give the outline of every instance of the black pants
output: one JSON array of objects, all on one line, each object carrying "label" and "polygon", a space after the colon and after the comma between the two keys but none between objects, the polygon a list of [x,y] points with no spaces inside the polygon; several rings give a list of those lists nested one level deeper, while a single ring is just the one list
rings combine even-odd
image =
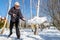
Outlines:
[{"label": "black pants", "polygon": [[12,30],[15,23],[16,33],[17,37],[20,37],[20,32],[18,27],[19,23],[19,21],[14,22],[10,21],[10,34],[12,34]]}]

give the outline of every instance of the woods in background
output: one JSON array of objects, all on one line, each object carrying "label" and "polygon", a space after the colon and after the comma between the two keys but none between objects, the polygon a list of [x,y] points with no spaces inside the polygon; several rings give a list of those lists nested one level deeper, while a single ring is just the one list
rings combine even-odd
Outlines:
[{"label": "woods in background", "polygon": [[43,8],[42,12],[43,10],[43,14],[44,13],[48,16],[49,16],[50,19],[51,17],[51,22],[53,25],[54,26],[58,28],[60,31],[60,0],[46,0],[47,2],[48,3],[42,2],[41,8]]}]

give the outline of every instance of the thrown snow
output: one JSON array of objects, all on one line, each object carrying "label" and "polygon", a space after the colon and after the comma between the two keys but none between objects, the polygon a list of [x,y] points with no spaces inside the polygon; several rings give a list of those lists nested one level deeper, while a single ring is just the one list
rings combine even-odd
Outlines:
[{"label": "thrown snow", "polygon": [[1,19],[1,15],[0,17]]}]

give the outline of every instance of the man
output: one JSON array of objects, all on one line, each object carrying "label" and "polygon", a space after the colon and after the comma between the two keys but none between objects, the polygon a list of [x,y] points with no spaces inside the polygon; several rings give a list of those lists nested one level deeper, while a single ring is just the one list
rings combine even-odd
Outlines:
[{"label": "man", "polygon": [[23,16],[22,16],[20,8],[19,9],[20,5],[19,2],[16,2],[14,6],[15,7],[13,7],[10,9],[8,14],[11,16],[10,25],[10,34],[7,36],[10,37],[12,33],[13,24],[14,25],[15,23],[16,33],[18,40],[20,37],[20,32],[18,27],[19,23],[19,19],[23,20],[24,22],[25,20]]}]

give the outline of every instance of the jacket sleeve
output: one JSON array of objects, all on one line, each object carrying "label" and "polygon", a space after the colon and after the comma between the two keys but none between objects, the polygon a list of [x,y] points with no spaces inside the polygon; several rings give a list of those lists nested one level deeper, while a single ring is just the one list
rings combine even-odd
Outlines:
[{"label": "jacket sleeve", "polygon": [[8,13],[9,15],[13,15],[13,8],[11,8]]},{"label": "jacket sleeve", "polygon": [[22,21],[24,17],[23,16],[21,12],[21,10],[19,10],[19,17]]}]

